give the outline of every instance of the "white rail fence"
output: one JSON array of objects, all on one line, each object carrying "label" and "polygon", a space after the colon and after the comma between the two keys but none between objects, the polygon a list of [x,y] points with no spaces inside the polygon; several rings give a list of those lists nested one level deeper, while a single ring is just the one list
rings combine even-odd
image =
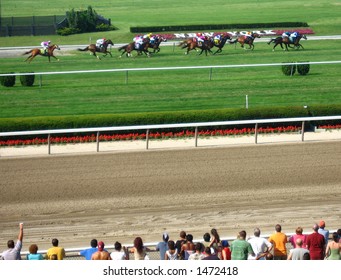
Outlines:
[{"label": "white rail fence", "polygon": [[150,71],[178,70],[199,69],[209,69],[209,80],[212,80],[213,74],[212,70],[222,68],[233,68],[268,67],[288,65],[290,66],[295,65],[304,65],[308,64],[312,65],[331,64],[340,64],[341,61],[319,61],[314,62],[301,62],[279,63],[252,64],[227,65],[221,65],[199,66],[193,66],[171,67],[166,67],[144,68],[137,68],[115,69],[109,69],[87,70],[64,71],[48,72],[21,73],[16,73],[0,74],[0,76],[16,76],[35,75],[39,75],[39,86],[42,86],[42,75],[54,75],[77,74],[94,73],[121,72],[125,72],[125,83],[128,84],[128,73],[130,72],[145,71],[149,72]]},{"label": "white rail fence", "polygon": [[258,144],[258,129],[259,125],[264,124],[287,123],[301,123],[301,131],[300,140],[304,142],[304,137],[305,123],[313,121],[328,121],[341,120],[341,115],[338,116],[325,116],[307,117],[289,118],[267,119],[246,120],[232,121],[207,122],[191,123],[164,124],[158,125],[123,126],[86,128],[67,129],[45,130],[27,131],[5,132],[1,132],[0,137],[26,136],[35,135],[47,135],[47,140],[48,154],[51,154],[51,135],[86,133],[96,133],[96,151],[100,152],[100,133],[106,132],[129,131],[146,131],[146,149],[149,150],[149,135],[151,130],[161,129],[182,128],[195,128],[194,139],[194,146],[197,147],[199,135],[198,134],[200,126],[201,127],[230,126],[243,125],[249,125],[253,124],[255,127],[255,144]]}]

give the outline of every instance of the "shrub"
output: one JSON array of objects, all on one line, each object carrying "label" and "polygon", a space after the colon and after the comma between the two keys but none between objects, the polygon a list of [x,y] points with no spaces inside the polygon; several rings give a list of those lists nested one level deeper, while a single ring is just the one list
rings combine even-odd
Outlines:
[{"label": "shrub", "polygon": [[22,86],[33,86],[35,79],[35,75],[33,74],[31,75],[24,75],[20,76],[20,81]]},{"label": "shrub", "polygon": [[286,76],[290,76],[294,75],[294,74],[296,71],[296,65],[293,61],[293,64],[287,65],[282,65],[282,71]]},{"label": "shrub", "polygon": [[16,76],[14,75],[10,75],[12,76],[1,76],[0,79],[1,85],[8,87],[13,87],[15,84]]},{"label": "shrub", "polygon": [[67,27],[63,28],[57,29],[56,33],[59,35],[63,36],[67,36],[69,35],[81,33],[81,30],[77,28],[72,28]]},{"label": "shrub", "polygon": [[310,64],[308,63],[306,64],[301,64],[297,65],[297,70],[300,75],[307,75],[309,72],[310,68]]}]

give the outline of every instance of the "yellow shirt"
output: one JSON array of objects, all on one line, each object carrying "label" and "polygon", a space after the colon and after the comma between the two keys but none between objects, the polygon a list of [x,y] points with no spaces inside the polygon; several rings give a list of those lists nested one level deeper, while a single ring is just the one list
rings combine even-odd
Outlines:
[{"label": "yellow shirt", "polygon": [[65,252],[64,248],[60,247],[52,247],[49,249],[48,250],[46,255],[48,260],[51,260],[51,256],[55,254],[56,256],[57,254],[57,259],[62,261],[65,256]]}]

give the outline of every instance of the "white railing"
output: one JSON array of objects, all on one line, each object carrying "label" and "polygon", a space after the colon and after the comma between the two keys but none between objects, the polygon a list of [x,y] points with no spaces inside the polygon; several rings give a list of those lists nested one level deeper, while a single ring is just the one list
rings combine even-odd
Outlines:
[{"label": "white railing", "polygon": [[341,120],[341,115],[337,116],[327,116],[305,117],[290,118],[268,119],[245,120],[233,121],[204,122],[194,123],[183,123],[171,124],[151,125],[129,126],[103,127],[89,128],[64,129],[46,130],[27,131],[5,132],[0,132],[0,137],[26,136],[33,135],[47,135],[48,154],[51,154],[51,135],[61,134],[82,133],[96,133],[96,140],[97,152],[99,152],[100,137],[99,137],[101,132],[129,131],[142,130],[146,131],[146,149],[149,149],[149,136],[150,130],[176,128],[195,128],[194,141],[195,148],[198,146],[198,128],[201,127],[228,126],[255,124],[255,144],[258,144],[258,127],[260,124],[279,123],[292,123],[297,122],[301,123],[301,141],[304,141],[305,122],[316,121]]}]

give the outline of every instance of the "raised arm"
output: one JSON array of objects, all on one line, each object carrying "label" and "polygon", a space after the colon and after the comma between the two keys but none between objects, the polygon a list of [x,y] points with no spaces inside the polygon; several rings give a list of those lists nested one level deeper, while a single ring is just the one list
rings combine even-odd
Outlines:
[{"label": "raised arm", "polygon": [[22,243],[23,237],[23,223],[20,223],[19,225],[19,229],[18,240],[20,240]]}]

